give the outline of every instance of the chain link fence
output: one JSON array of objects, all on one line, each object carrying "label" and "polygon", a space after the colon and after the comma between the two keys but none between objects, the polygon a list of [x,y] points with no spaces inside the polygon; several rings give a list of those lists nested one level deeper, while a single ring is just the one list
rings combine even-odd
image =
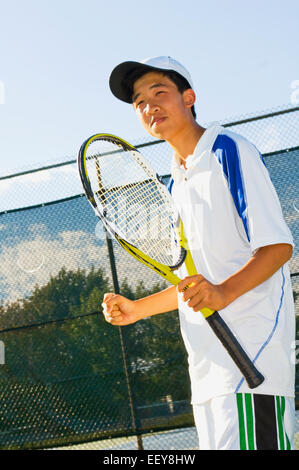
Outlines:
[{"label": "chain link fence", "polygon": [[[181,339],[177,311],[151,318],[124,328],[113,327],[105,323],[99,310],[104,293],[115,288],[111,272],[111,246],[114,254],[118,285],[121,293],[131,298],[138,298],[159,290],[167,285],[160,277],[124,253],[115,242],[108,239],[101,223],[97,221],[82,191],[75,160],[0,178],[0,290],[1,294],[0,315],[0,449],[53,448],[72,445],[76,448],[100,449],[193,449],[198,447],[190,403],[190,387],[185,350]],[[280,199],[286,221],[291,229],[296,245],[290,265],[297,318],[299,318],[299,126],[299,107],[278,109],[258,116],[248,116],[234,122],[221,124],[250,139],[261,151]],[[135,142],[167,183],[172,151],[165,142],[146,142]]]}]

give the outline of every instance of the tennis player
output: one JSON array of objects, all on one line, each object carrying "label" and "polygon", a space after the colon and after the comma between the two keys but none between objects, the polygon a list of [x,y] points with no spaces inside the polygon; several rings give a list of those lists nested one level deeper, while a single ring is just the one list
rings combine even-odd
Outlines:
[{"label": "tennis player", "polygon": [[[135,301],[110,293],[105,294],[103,308],[106,321],[114,325],[128,325],[144,318],[178,308],[182,334],[188,354],[194,416],[199,438],[200,450],[243,450],[294,449],[294,383],[295,367],[292,361],[292,347],[295,337],[295,315],[288,264],[293,248],[292,236],[284,220],[279,201],[259,151],[247,140],[216,123],[205,128],[197,123],[194,105],[196,97],[189,72],[178,62],[170,57],[155,57],[139,62],[123,62],[115,68],[110,77],[110,88],[117,98],[132,105],[140,121],[150,135],[168,142],[174,151],[169,188],[180,213],[198,274],[189,278],[183,267],[178,274],[182,280],[177,288],[173,286],[151,296]],[[249,389],[234,363],[199,312],[202,307],[218,310],[265,378],[264,382],[254,390]],[[192,281],[193,285],[183,293],[183,288]]]}]

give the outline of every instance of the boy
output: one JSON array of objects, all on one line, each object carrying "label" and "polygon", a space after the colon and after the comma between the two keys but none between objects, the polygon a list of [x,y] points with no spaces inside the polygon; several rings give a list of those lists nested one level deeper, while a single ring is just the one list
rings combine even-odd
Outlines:
[{"label": "boy", "polygon": [[[199,438],[200,450],[287,449],[293,448],[294,400],[294,366],[291,362],[291,344],[295,337],[295,319],[291,285],[287,262],[292,254],[293,241],[289,230],[284,221],[279,201],[259,152],[250,142],[215,123],[205,129],[195,121],[195,95],[190,75],[182,65],[170,57],[154,57],[141,62],[124,62],[115,68],[110,77],[110,88],[117,98],[132,104],[143,126],[152,136],[167,141],[174,151],[169,188],[180,213],[198,275],[189,277],[183,268],[178,274],[182,280],[179,285],[136,301],[131,301],[119,295],[105,294],[103,306],[106,321],[114,325],[127,325],[149,316],[179,309],[181,330],[188,354],[194,416]],[[202,307],[218,310],[265,377],[264,383],[254,390],[249,390],[238,370],[199,312]],[[183,292],[184,286],[192,282],[193,286]]]}]

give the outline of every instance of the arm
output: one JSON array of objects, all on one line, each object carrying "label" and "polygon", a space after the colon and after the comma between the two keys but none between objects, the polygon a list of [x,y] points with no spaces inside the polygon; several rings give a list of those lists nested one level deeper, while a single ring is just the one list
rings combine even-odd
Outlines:
[{"label": "arm", "polygon": [[111,293],[104,294],[103,313],[107,322],[115,325],[122,326],[130,324],[150,316],[163,313],[177,309],[178,305],[176,286],[172,286],[162,291],[134,301],[128,299],[122,296]]},{"label": "arm", "polygon": [[179,293],[191,281],[194,285],[186,290],[183,294],[183,298],[194,311],[198,311],[204,307],[207,307],[214,310],[221,310],[227,306],[239,297],[268,279],[284,264],[289,260],[292,254],[292,246],[288,244],[276,244],[260,248],[241,269],[228,278],[223,282],[217,285],[212,284],[201,275],[193,276],[184,279],[178,286]]}]

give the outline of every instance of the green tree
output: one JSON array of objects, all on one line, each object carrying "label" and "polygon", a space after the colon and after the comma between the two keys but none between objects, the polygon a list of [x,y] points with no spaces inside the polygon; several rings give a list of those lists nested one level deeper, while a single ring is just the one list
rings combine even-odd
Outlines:
[{"label": "green tree", "polygon": [[[188,398],[189,387],[185,351],[181,340],[177,311],[155,316],[122,329],[124,341],[124,351],[121,346],[119,333],[120,329],[105,322],[101,309],[104,293],[112,290],[109,281],[102,269],[68,271],[63,267],[56,276],[52,276],[47,284],[35,287],[31,295],[24,299],[6,306],[0,305],[1,329],[13,328],[3,336],[9,361],[1,371],[0,379],[6,390],[2,397],[2,410],[10,410],[12,401],[16,403],[13,419],[8,411],[3,422],[3,432],[7,432],[11,422],[21,422],[24,429],[41,417],[46,427],[65,433],[63,424],[68,416],[69,433],[78,433],[78,423],[87,423],[85,432],[93,426],[104,430],[109,425],[111,429],[126,429],[130,422],[127,381],[124,371],[123,358],[124,352],[129,369],[130,380],[136,407],[163,402],[166,395],[171,395],[175,401]],[[149,289],[140,281],[133,290],[126,278],[121,285],[121,293],[134,300],[166,288],[166,283],[157,283]],[[24,325],[20,329],[14,330],[17,325]]]}]

